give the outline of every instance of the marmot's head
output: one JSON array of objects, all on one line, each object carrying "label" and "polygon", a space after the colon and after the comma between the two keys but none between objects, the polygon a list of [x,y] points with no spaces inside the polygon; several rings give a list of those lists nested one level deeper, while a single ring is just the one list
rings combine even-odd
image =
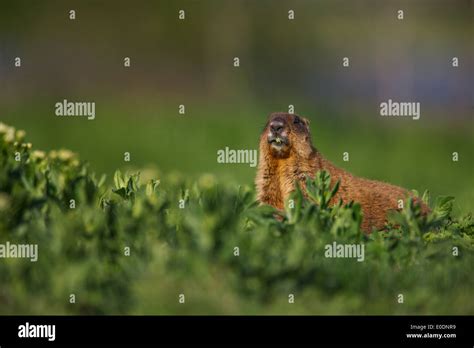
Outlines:
[{"label": "marmot's head", "polygon": [[286,158],[292,154],[297,154],[301,157],[308,157],[314,150],[312,146],[308,120],[295,114],[283,113],[272,113],[269,117],[268,121],[260,137],[260,147],[261,151],[267,151],[273,158]]}]

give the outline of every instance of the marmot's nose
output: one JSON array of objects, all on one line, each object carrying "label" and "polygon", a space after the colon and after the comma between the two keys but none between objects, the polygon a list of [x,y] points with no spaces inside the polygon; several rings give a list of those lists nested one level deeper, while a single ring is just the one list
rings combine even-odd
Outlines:
[{"label": "marmot's nose", "polygon": [[272,122],[271,120],[269,127],[270,125],[270,130],[275,134],[279,134],[283,131],[284,127],[284,123],[280,120],[273,120]]}]

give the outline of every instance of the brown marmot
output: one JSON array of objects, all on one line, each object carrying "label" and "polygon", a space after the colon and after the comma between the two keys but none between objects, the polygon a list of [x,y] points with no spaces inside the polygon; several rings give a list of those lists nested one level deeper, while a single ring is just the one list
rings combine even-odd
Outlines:
[{"label": "brown marmot", "polygon": [[[304,184],[306,175],[312,177],[320,170],[325,170],[330,173],[332,186],[340,179],[339,190],[330,203],[336,204],[341,198],[344,204],[352,201],[360,203],[363,212],[362,229],[366,232],[370,232],[374,229],[381,230],[387,221],[387,211],[398,209],[400,199],[404,201],[410,193],[406,189],[382,182],[357,177],[326,160],[312,144],[308,120],[295,114],[281,113],[272,113],[261,135],[259,147],[260,155],[258,169],[256,178],[257,198],[260,203],[271,205],[279,209],[283,209],[285,200],[294,189],[296,181],[300,181],[301,188]],[[426,213],[428,208],[422,204],[422,211]],[[421,204],[420,199],[416,204]]]}]

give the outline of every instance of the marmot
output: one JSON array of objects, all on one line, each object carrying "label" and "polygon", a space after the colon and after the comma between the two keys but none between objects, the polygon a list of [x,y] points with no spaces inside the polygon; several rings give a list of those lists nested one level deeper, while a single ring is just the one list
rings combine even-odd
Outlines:
[{"label": "marmot", "polygon": [[[272,113],[261,135],[259,144],[260,154],[258,169],[256,178],[257,198],[260,203],[271,205],[279,209],[283,209],[285,201],[295,187],[295,182],[299,181],[301,187],[305,187],[305,176],[313,177],[320,170],[326,170],[331,176],[331,186],[340,180],[339,190],[330,203],[335,204],[341,199],[345,204],[351,201],[360,203],[363,214],[361,229],[368,233],[375,229],[383,229],[387,220],[387,211],[392,210],[398,210],[398,205],[400,198],[404,201],[410,193],[406,189],[382,182],[357,177],[326,160],[312,144],[308,120],[295,114],[281,113]],[[422,210],[425,214],[429,209],[418,200],[416,204],[422,204]]]}]

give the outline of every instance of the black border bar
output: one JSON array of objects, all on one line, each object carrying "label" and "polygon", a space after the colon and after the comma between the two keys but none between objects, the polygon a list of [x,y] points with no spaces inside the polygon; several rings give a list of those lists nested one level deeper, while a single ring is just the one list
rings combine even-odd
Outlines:
[{"label": "black border bar", "polygon": [[[231,343],[248,344],[316,344],[321,343],[333,345],[378,344],[400,345],[401,344],[434,346],[438,345],[474,347],[474,316],[0,316],[0,348],[16,346],[48,346],[72,344],[128,345],[133,346],[149,344],[215,344],[223,345]],[[51,342],[46,338],[22,338],[18,336],[19,326],[26,323],[38,325],[55,325],[55,340]],[[456,338],[408,338],[407,334],[413,333],[430,334],[455,334]],[[426,326],[423,332],[411,325],[418,327]]]}]

